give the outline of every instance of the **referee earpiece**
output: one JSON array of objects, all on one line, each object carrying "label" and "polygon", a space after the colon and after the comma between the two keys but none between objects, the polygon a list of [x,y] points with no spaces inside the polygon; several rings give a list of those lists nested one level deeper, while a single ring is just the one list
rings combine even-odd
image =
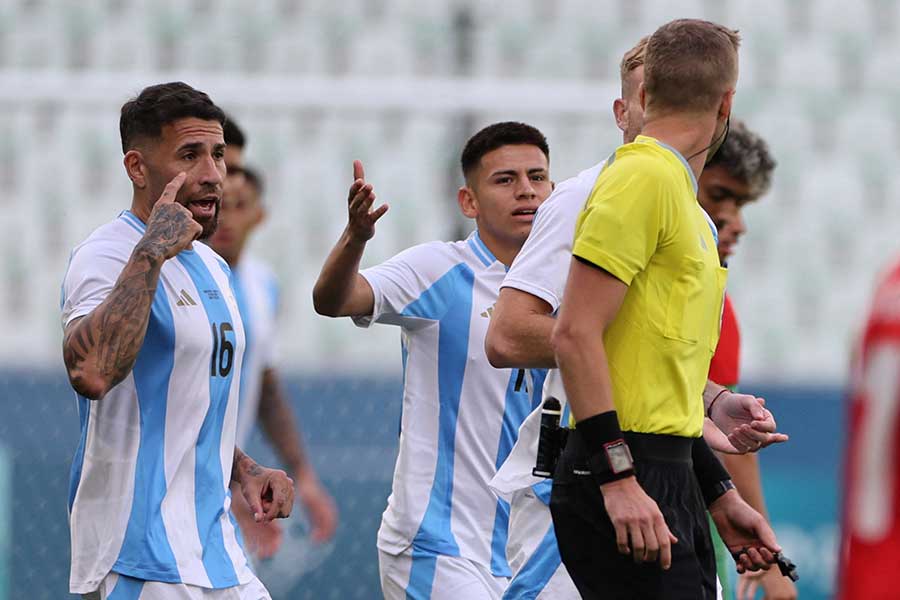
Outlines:
[{"label": "referee earpiece", "polygon": [[687,159],[688,162],[695,157],[705,152],[708,152],[704,165],[709,163],[726,139],[730,129],[730,112],[726,119],[725,126],[721,134],[713,139],[709,145],[691,155]]}]

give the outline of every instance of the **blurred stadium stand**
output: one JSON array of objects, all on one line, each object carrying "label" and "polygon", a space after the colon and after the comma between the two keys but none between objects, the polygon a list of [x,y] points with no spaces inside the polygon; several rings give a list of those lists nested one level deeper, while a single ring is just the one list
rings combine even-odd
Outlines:
[{"label": "blurred stadium stand", "polygon": [[[635,41],[672,17],[705,17],[740,29],[745,39],[736,114],[767,139],[779,164],[771,194],[745,211],[750,230],[731,265],[730,287],[743,328],[745,380],[769,386],[771,402],[789,411],[783,385],[810,403],[824,396],[813,414],[838,433],[839,397],[855,327],[863,317],[875,274],[899,248],[899,203],[900,41],[895,0],[690,0],[503,0],[0,0],[0,330],[1,399],[21,409],[19,420],[0,424],[17,489],[23,478],[36,478],[34,493],[15,495],[10,546],[0,513],[0,552],[13,552],[9,571],[0,560],[0,600],[5,574],[31,598],[58,598],[65,572],[64,482],[77,425],[62,374],[58,306],[60,284],[71,247],[129,205],[130,189],[122,168],[117,126],[119,106],[145,85],[180,78],[206,91],[237,118],[249,135],[248,159],[267,175],[270,218],[255,243],[255,253],[271,263],[281,278],[283,319],[278,347],[285,369],[298,376],[302,414],[323,410],[309,434],[322,468],[337,455],[376,460],[369,471],[380,488],[347,483],[339,563],[355,566],[350,578],[374,577],[374,533],[387,489],[393,457],[392,437],[386,434],[381,454],[369,455],[367,437],[358,449],[343,435],[362,424],[398,411],[398,333],[388,327],[359,332],[350,324],[317,317],[311,308],[311,287],[323,259],[345,222],[344,203],[354,157],[362,159],[381,199],[392,205],[364,259],[373,264],[414,243],[457,236],[465,229],[455,205],[460,145],[477,127],[497,119],[520,119],[540,127],[550,140],[554,178],[560,181],[603,159],[622,140],[609,111],[618,89],[618,59]],[[796,466],[822,462],[790,428],[792,449],[772,450],[772,456],[805,456]],[[341,373],[330,381],[303,376],[325,368]],[[833,482],[815,493],[820,498],[834,498]],[[377,597],[366,595],[321,592],[317,597]],[[369,376],[380,382],[377,395],[364,388]],[[822,475],[834,479],[837,454]],[[345,544],[358,544],[360,563]],[[834,510],[821,515],[833,529]],[[813,548],[832,547],[814,537]]]}]

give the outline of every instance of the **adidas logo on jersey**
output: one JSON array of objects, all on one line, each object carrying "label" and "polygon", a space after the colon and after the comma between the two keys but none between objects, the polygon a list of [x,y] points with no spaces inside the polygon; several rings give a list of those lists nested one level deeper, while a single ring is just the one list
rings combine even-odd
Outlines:
[{"label": "adidas logo on jersey", "polygon": [[176,306],[196,306],[196,303],[190,295],[183,289],[179,292],[179,298],[177,302],[176,301]]},{"label": "adidas logo on jersey", "polygon": [[481,317],[486,318],[490,318],[494,309],[494,308],[493,304],[492,306],[488,308],[480,314]]}]

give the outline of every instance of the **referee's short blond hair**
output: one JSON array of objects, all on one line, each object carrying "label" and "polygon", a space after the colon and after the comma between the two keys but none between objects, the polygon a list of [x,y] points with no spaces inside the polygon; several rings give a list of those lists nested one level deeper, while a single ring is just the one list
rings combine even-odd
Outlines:
[{"label": "referee's short blond hair", "polygon": [[741,38],[737,31],[712,22],[694,19],[679,19],[663,25],[652,34],[647,42],[644,58],[644,84],[647,97],[645,109],[662,112],[679,111],[702,112],[715,108],[722,96],[736,85],[738,73],[738,50]]}]

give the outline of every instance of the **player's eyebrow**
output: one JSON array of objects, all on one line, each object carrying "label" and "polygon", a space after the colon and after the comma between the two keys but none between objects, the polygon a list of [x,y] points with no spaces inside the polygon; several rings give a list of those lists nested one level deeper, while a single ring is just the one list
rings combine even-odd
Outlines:
[{"label": "player's eyebrow", "polygon": [[[189,142],[182,145],[176,149],[178,153],[190,150],[196,152],[202,150],[205,144],[199,141],[197,142]],[[226,147],[226,143],[218,143],[213,146],[213,151],[223,151]]]},{"label": "player's eyebrow", "polygon": [[178,147],[177,152],[181,152],[189,150],[196,151],[200,150],[203,146],[203,142],[188,142]]},{"label": "player's eyebrow", "polygon": [[[490,177],[494,177],[502,175],[515,176],[518,174],[518,171],[514,169],[505,169],[492,172]],[[533,167],[527,170],[528,174],[542,173],[546,173],[547,169],[543,167]]]},{"label": "player's eyebrow", "polygon": [[751,196],[748,194],[738,194],[732,189],[726,186],[714,185],[712,188],[712,192],[719,195],[725,196],[729,198],[733,199],[739,202],[744,202],[750,199]]}]

